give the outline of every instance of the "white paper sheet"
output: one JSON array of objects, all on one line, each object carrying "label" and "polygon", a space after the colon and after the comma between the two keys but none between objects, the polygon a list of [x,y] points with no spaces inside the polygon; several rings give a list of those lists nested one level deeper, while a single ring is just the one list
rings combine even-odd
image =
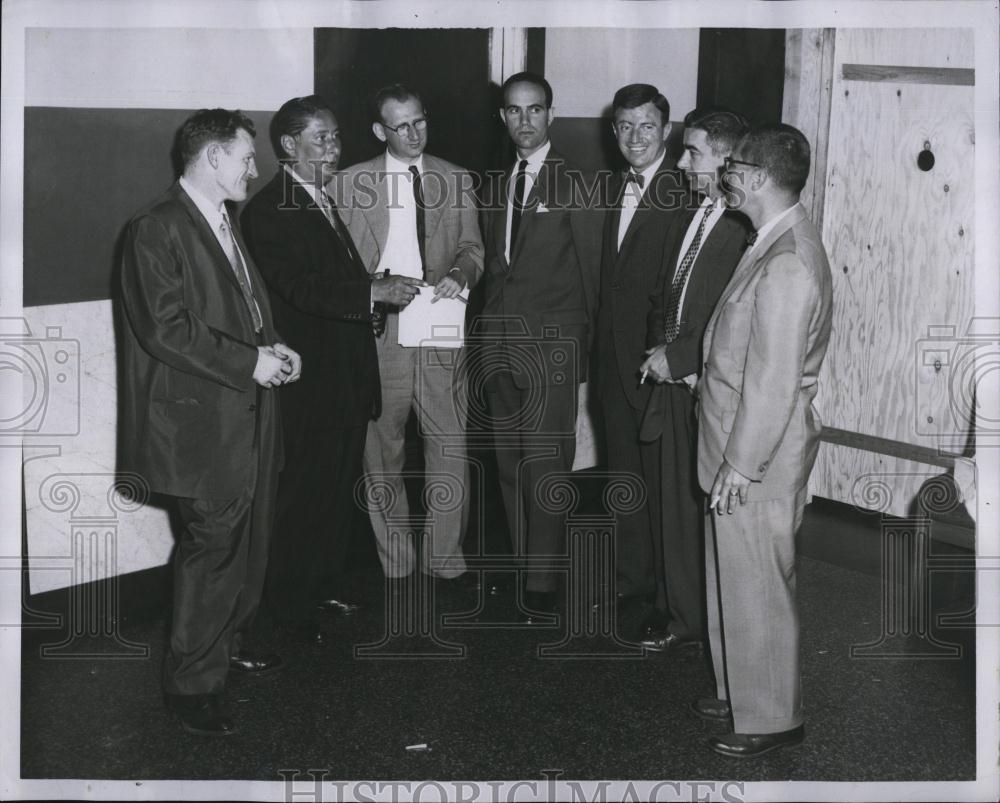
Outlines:
[{"label": "white paper sheet", "polygon": [[[417,347],[460,348],[464,342],[465,319],[467,304],[456,299],[440,299],[432,304],[434,297],[433,287],[420,287],[420,292],[399,312],[398,342],[400,346]],[[465,301],[468,297],[468,288],[461,292],[460,297]]]}]

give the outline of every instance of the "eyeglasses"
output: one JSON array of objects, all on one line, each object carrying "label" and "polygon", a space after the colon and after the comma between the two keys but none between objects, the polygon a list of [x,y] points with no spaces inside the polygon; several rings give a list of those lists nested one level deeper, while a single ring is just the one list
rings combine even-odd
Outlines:
[{"label": "eyeglasses", "polygon": [[382,123],[383,128],[390,130],[403,137],[409,137],[413,131],[423,132],[427,127],[428,122],[426,118],[421,118],[411,122],[403,123],[395,127]]},{"label": "eyeglasses", "polygon": [[728,157],[724,157],[724,171],[730,171],[733,165],[742,165],[755,168],[763,168],[763,165],[735,159]]}]

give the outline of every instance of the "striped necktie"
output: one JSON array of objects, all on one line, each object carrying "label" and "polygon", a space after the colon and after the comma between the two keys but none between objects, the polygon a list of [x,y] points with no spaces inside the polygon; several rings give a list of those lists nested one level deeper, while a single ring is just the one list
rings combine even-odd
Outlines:
[{"label": "striped necktie", "polygon": [[692,240],[677,269],[672,280],[668,301],[665,325],[665,337],[667,343],[673,342],[678,336],[680,327],[680,306],[688,276],[699,251],[706,224],[715,206],[710,204],[705,209]]}]

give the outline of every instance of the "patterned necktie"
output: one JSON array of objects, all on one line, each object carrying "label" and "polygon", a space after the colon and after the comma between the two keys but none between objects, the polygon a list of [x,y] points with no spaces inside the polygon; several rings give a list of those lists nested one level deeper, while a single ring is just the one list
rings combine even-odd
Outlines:
[{"label": "patterned necktie", "polygon": [[262,317],[251,288],[246,267],[239,249],[235,241],[227,215],[223,214],[223,218],[220,224],[220,230],[222,234],[222,239],[228,260],[235,275],[247,307],[251,316],[255,333],[262,330]]},{"label": "patterned necktie", "polygon": [[524,206],[524,192],[526,185],[526,168],[529,161],[522,159],[519,163],[517,172],[513,186],[513,193],[511,201],[511,219],[509,251],[512,257],[522,213]]},{"label": "patterned necktie", "polygon": [[425,204],[422,189],[422,181],[418,168],[414,165],[410,165],[408,169],[412,176],[412,186],[416,207],[416,231],[422,271],[426,275],[425,246],[426,225],[425,220]]},{"label": "patterned necktie", "polygon": [[694,236],[676,271],[672,280],[668,301],[665,325],[665,338],[667,343],[673,342],[679,334],[680,324],[679,318],[681,302],[685,285],[692,266],[697,256],[708,219],[714,209],[714,205],[709,205],[705,210],[699,223]]}]

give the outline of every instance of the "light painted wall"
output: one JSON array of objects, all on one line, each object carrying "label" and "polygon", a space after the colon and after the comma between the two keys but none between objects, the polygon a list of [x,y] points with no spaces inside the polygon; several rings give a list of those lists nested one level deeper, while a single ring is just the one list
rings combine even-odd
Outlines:
[{"label": "light painted wall", "polygon": [[658,87],[671,104],[671,117],[677,121],[696,106],[699,44],[699,28],[662,29],[650,28],[547,28],[545,42],[545,75],[553,87],[555,112],[558,117],[601,117],[617,89],[631,83],[649,83]]}]

